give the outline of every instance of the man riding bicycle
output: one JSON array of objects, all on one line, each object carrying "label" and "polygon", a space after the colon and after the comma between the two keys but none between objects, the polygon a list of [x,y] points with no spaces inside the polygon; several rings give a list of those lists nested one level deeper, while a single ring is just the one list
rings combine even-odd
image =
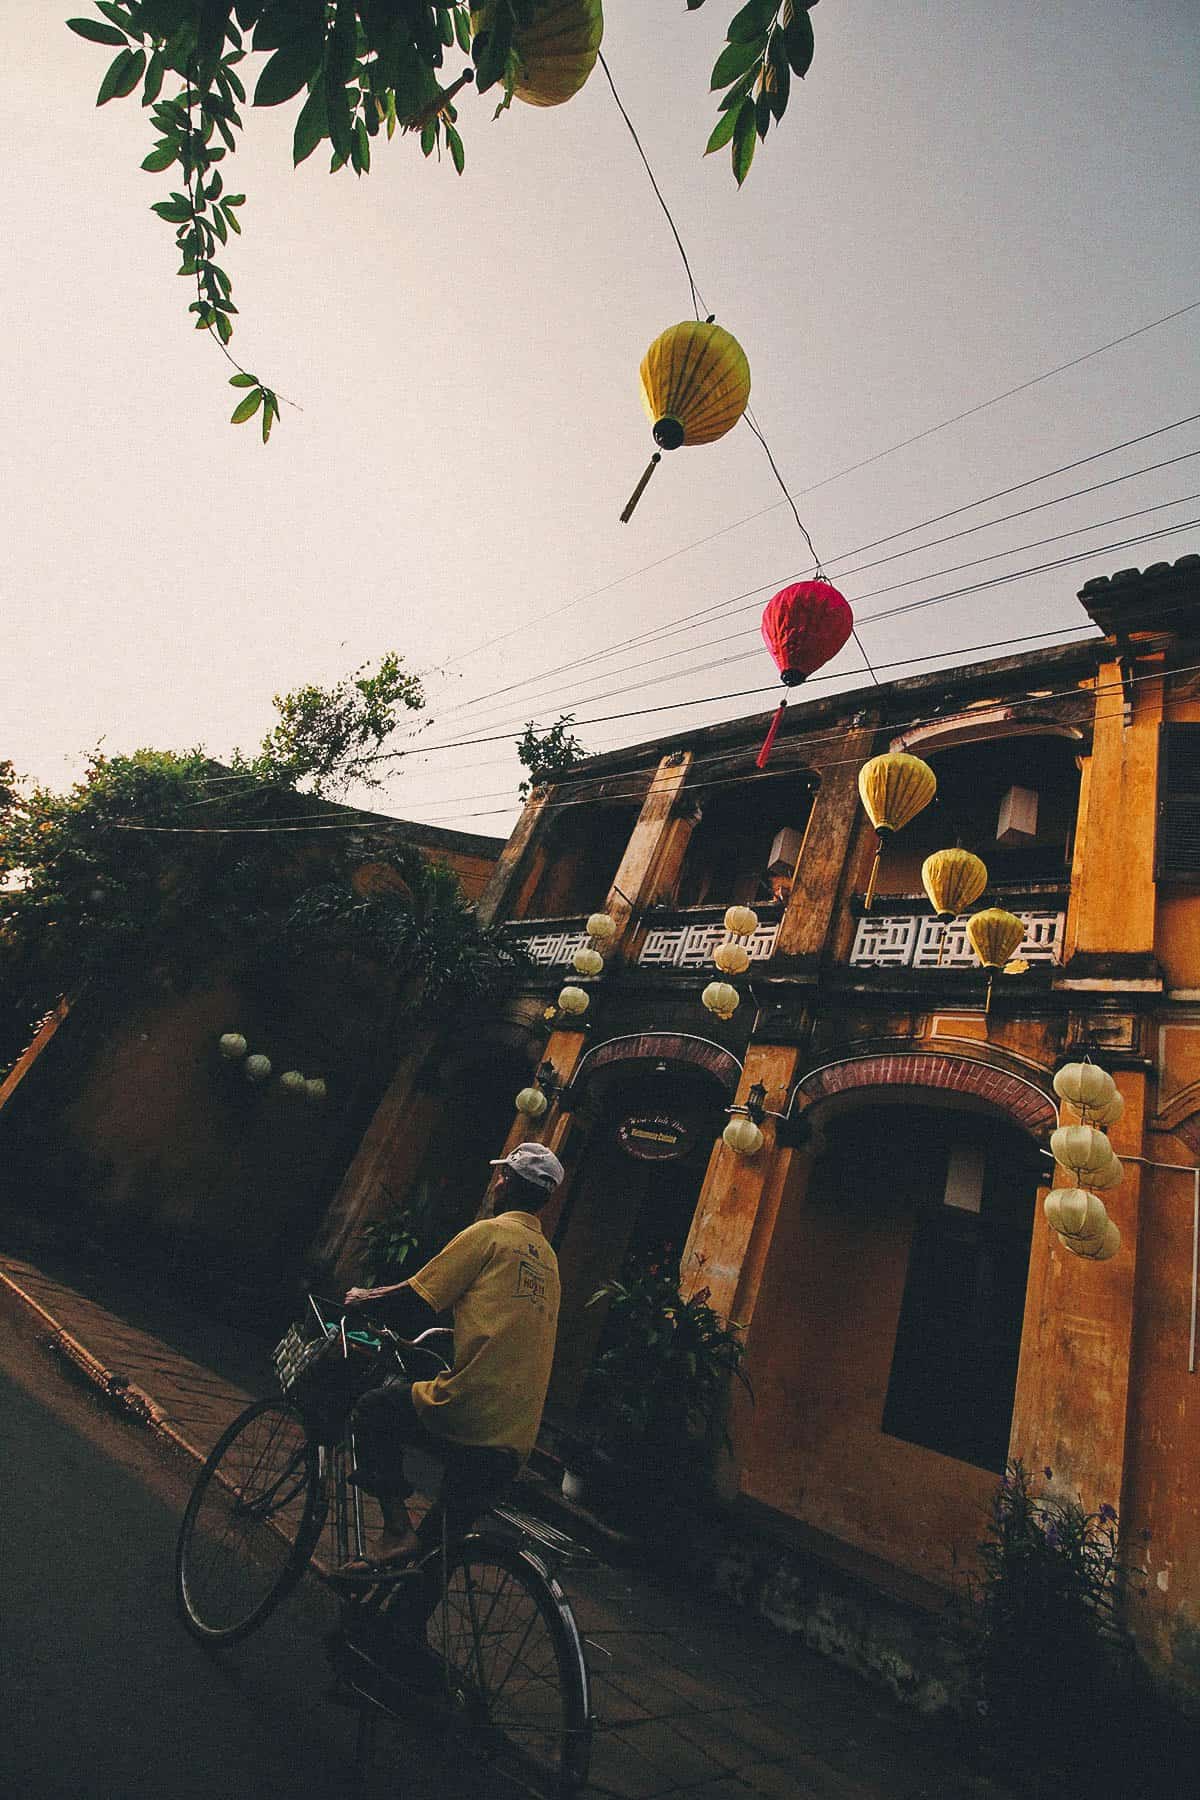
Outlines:
[{"label": "man riding bicycle", "polygon": [[[416,1337],[450,1309],[454,1315],[454,1366],[430,1380],[411,1383],[398,1375],[362,1396],[354,1410],[357,1485],[377,1495],[384,1520],[374,1560],[349,1562],[341,1572],[353,1580],[384,1573],[428,1548],[433,1531],[459,1537],[511,1481],[533,1446],[541,1419],[555,1346],[560,1291],[557,1261],[537,1217],[564,1178],[561,1162],[545,1145],[530,1141],[495,1162],[495,1213],[468,1226],[409,1280],[385,1288],[350,1288],[343,1304],[371,1309],[408,1338]],[[412,1488],[404,1472],[404,1454],[407,1447],[426,1448],[445,1464],[438,1509],[416,1531],[406,1505]]]}]

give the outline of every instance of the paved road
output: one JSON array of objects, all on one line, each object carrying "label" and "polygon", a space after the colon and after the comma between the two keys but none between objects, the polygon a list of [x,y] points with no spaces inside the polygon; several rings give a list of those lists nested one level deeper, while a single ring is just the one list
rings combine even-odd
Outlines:
[{"label": "paved road", "polygon": [[[250,1643],[224,1653],[209,1654],[188,1638],[174,1616],[171,1583],[174,1538],[188,1485],[138,1433],[61,1375],[27,1333],[3,1319],[0,1338],[0,1588],[7,1706],[0,1730],[0,1797],[24,1800],[295,1800],[300,1795],[339,1800],[353,1792],[348,1776],[354,1715],[327,1702],[328,1674],[318,1638],[329,1609],[321,1595],[290,1602]],[[372,1791],[418,1800],[464,1787],[435,1777],[426,1755],[372,1783]]]}]

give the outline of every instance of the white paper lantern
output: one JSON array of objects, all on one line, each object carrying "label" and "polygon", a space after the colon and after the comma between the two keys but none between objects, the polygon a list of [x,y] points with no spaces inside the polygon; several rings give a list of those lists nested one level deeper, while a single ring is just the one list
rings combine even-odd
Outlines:
[{"label": "white paper lantern", "polygon": [[1082,1108],[1088,1122],[1106,1129],[1119,1121],[1123,1114],[1125,1104],[1122,1094],[1114,1087],[1112,1098],[1102,1106]]},{"label": "white paper lantern", "polygon": [[729,1019],[736,1010],[740,1000],[738,992],[731,984],[724,982],[712,982],[705,987],[701,996],[703,1005],[711,1012],[721,1019]]},{"label": "white paper lantern", "polygon": [[750,1117],[738,1115],[730,1118],[722,1133],[723,1141],[730,1149],[743,1156],[752,1156],[760,1150],[764,1141],[762,1131]]},{"label": "white paper lantern", "polygon": [[320,1078],[311,1078],[306,1080],[304,1085],[306,1098],[310,1103],[317,1104],[321,1103],[325,1100],[327,1093],[326,1082]]},{"label": "white paper lantern", "polygon": [[593,977],[602,973],[604,968],[604,959],[598,951],[589,947],[581,947],[575,952],[572,960],[574,969],[582,976]]},{"label": "white paper lantern", "polygon": [[1091,1172],[1087,1179],[1091,1187],[1098,1191],[1107,1191],[1119,1185],[1123,1177],[1123,1164],[1114,1152],[1107,1164],[1101,1170]]},{"label": "white paper lantern", "polygon": [[244,1066],[246,1077],[255,1084],[262,1082],[269,1078],[272,1066],[269,1059],[265,1055],[255,1054],[247,1057]]},{"label": "white paper lantern", "polygon": [[1094,1193],[1079,1188],[1051,1190],[1043,1202],[1044,1212],[1049,1225],[1062,1236],[1074,1240],[1099,1241],[1108,1222],[1108,1217],[1103,1201]]},{"label": "white paper lantern", "polygon": [[238,1060],[246,1054],[248,1046],[246,1038],[240,1034],[233,1031],[222,1035],[219,1039],[218,1047],[222,1056],[232,1060]]},{"label": "white paper lantern", "polygon": [[734,936],[748,936],[757,931],[759,924],[758,915],[749,907],[742,905],[735,905],[728,908],[724,916],[725,929]]},{"label": "white paper lantern", "polygon": [[283,1091],[293,1094],[300,1094],[304,1092],[306,1084],[304,1075],[298,1070],[287,1070],[279,1078],[279,1086]]},{"label": "white paper lantern", "polygon": [[532,1119],[540,1118],[546,1111],[549,1103],[546,1094],[539,1086],[526,1086],[518,1092],[515,1103],[517,1111]]},{"label": "white paper lantern", "polygon": [[1057,1163],[1078,1176],[1087,1177],[1106,1169],[1114,1157],[1110,1142],[1103,1132],[1089,1125],[1072,1125],[1058,1128],[1051,1134],[1050,1147]]},{"label": "white paper lantern", "polygon": [[1062,1238],[1065,1247],[1086,1260],[1105,1261],[1115,1256],[1121,1247],[1121,1235],[1119,1229],[1110,1218],[1099,1241]]},{"label": "white paper lantern", "polygon": [[1090,1063],[1068,1063],[1058,1070],[1053,1079],[1054,1091],[1064,1100],[1079,1108],[1092,1108],[1105,1105],[1111,1100],[1116,1091],[1112,1077],[1097,1065]]},{"label": "white paper lantern", "polygon": [[751,959],[748,949],[742,944],[730,941],[726,941],[717,945],[713,952],[713,961],[718,970],[725,974],[734,975],[744,973],[749,966]]},{"label": "white paper lantern", "polygon": [[600,942],[608,941],[616,935],[617,928],[615,920],[604,911],[594,913],[587,918],[586,929],[589,936]]},{"label": "white paper lantern", "polygon": [[586,991],[574,985],[567,985],[560,992],[558,999],[559,1009],[566,1014],[581,1015],[586,1011],[590,1002],[590,997]]}]

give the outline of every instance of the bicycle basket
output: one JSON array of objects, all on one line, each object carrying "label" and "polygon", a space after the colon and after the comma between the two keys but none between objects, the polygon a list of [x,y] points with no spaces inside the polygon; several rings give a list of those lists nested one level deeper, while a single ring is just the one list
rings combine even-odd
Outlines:
[{"label": "bicycle basket", "polygon": [[341,1333],[334,1329],[323,1333],[311,1317],[292,1326],[277,1346],[273,1358],[284,1395],[298,1408],[311,1435],[319,1441],[329,1443],[340,1435],[347,1417],[357,1398],[377,1379],[375,1354],[362,1344],[348,1346],[355,1354],[345,1355]]}]

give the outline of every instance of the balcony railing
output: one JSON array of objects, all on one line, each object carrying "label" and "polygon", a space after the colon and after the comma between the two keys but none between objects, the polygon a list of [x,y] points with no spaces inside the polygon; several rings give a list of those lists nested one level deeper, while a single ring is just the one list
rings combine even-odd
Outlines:
[{"label": "balcony railing", "polygon": [[[637,959],[640,968],[696,970],[711,967],[713,948],[727,936],[723,922],[724,908],[705,907],[687,911],[657,913],[646,926]],[[589,943],[582,919],[525,921],[506,927],[506,936],[540,968],[569,967],[576,951]],[[780,919],[763,917],[764,908],[758,908],[762,921],[756,933],[743,940],[753,962],[765,961],[773,954],[780,929]]]},{"label": "balcony railing", "polygon": [[[979,968],[967,936],[967,915],[962,915],[946,923],[928,915],[893,912],[867,915],[860,919],[850,957],[852,967]],[[1014,957],[1033,963],[1056,964],[1061,961],[1065,916],[1062,910],[1028,910],[1012,908],[1025,925],[1025,936]]]}]

